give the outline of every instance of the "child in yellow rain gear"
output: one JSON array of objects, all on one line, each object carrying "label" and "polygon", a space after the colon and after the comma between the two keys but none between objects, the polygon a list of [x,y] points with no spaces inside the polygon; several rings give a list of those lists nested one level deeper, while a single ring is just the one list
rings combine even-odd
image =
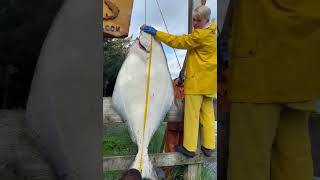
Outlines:
[{"label": "child in yellow rain gear", "polygon": [[206,6],[198,6],[193,13],[193,25],[194,29],[191,34],[177,36],[158,31],[150,26],[142,26],[141,29],[145,32],[155,36],[155,38],[171,47],[181,49],[188,49],[185,66],[185,69],[180,72],[179,78],[181,82],[185,73],[184,87],[185,95],[184,133],[183,146],[177,146],[175,151],[179,152],[188,157],[194,157],[197,146],[199,124],[201,128],[202,145],[201,149],[206,156],[211,156],[212,152],[215,147],[214,118],[213,99],[217,91],[217,69],[216,36],[216,27],[214,23],[210,21],[211,10]]}]

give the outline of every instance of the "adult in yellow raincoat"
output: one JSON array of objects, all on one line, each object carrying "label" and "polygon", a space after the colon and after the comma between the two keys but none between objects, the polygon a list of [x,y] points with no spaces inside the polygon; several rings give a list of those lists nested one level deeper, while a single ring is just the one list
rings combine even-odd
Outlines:
[{"label": "adult in yellow raincoat", "polygon": [[188,50],[186,59],[185,70],[180,73],[180,81],[183,73],[185,72],[184,90],[185,94],[184,135],[183,142],[183,146],[177,146],[176,150],[188,157],[193,157],[197,149],[198,131],[200,124],[202,136],[202,145],[201,149],[206,156],[211,156],[212,150],[215,149],[214,119],[213,99],[217,91],[217,65],[216,42],[216,27],[214,23],[210,21],[211,10],[206,6],[198,6],[193,13],[193,25],[194,29],[191,34],[177,36],[155,30],[152,26],[144,26],[140,29],[154,36],[158,40],[174,48],[182,49],[186,49]]},{"label": "adult in yellow raincoat", "polygon": [[319,50],[320,34],[320,15],[318,11],[318,5],[314,5],[315,1],[309,0],[302,1],[260,0],[249,0],[245,1],[234,1],[234,5],[231,42],[231,54],[229,74],[229,88],[231,104],[230,115],[230,130],[228,180],[313,180],[313,172],[308,125],[308,112],[314,109],[313,101],[320,93],[319,78],[320,56]]}]

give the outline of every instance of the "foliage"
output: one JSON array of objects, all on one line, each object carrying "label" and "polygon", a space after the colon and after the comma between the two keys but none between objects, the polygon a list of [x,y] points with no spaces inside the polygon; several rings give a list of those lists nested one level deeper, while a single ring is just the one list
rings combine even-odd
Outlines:
[{"label": "foliage", "polygon": [[126,127],[121,123],[122,124],[113,125],[112,127],[108,128],[105,127],[104,133],[103,144],[103,156],[107,156],[128,155],[135,154],[137,150],[137,147],[132,142],[129,134]]},{"label": "foliage", "polygon": [[113,91],[117,76],[122,64],[124,61],[128,53],[129,48],[131,44],[131,38],[126,38],[124,39],[106,39],[104,42],[104,59],[105,57],[104,64],[104,68],[103,79],[104,85],[103,83],[104,88],[103,93],[104,91],[104,96],[111,96]]},{"label": "foliage", "polygon": [[148,148],[149,149],[149,153],[158,153],[162,152],[164,145],[164,138],[165,130],[165,126],[163,123],[155,133],[152,139],[151,140],[151,141]]},{"label": "foliage", "polygon": [[203,166],[201,172],[201,180],[208,180],[206,179],[215,180],[216,178],[216,177],[214,173],[209,168],[205,166]]},{"label": "foliage", "polygon": [[[103,156],[107,156],[132,155],[137,153],[137,146],[132,142],[126,126],[122,123],[111,125],[109,126],[104,128],[103,151]],[[158,130],[157,130],[150,143],[149,148],[149,153],[158,153],[162,152],[163,146],[163,140],[165,128],[165,124],[162,124]],[[105,172],[104,177],[105,175],[105,180],[111,180],[119,178],[119,177],[123,171],[107,171],[109,172]]]},{"label": "foliage", "polygon": [[183,180],[184,172],[186,171],[187,167],[186,165],[183,165],[179,166],[175,166],[172,171],[172,179],[175,180]]},{"label": "foliage", "polygon": [[[183,180],[184,174],[184,173],[187,169],[187,166],[185,165],[181,165],[183,166],[175,166],[172,171],[172,179],[175,180]],[[210,170],[207,166],[203,165],[201,170],[201,174],[200,176],[201,180],[215,180],[216,178],[214,174],[211,169]]]},{"label": "foliage", "polygon": [[104,172],[104,180],[115,180],[120,178],[120,175],[125,171],[110,171],[108,172]]}]

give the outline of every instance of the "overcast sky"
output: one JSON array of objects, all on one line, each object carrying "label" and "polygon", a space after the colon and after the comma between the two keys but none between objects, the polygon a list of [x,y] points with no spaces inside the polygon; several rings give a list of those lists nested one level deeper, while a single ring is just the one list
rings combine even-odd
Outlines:
[{"label": "overcast sky", "polygon": [[[171,34],[181,35],[187,33],[188,21],[188,0],[158,0],[164,16],[168,29]],[[129,35],[133,35],[133,38],[137,37],[139,33],[140,26],[144,24],[145,18],[145,0],[134,0],[131,22],[129,33]],[[151,25],[157,29],[157,30],[166,32],[166,30],[163,22],[157,5],[156,0],[147,0],[147,24]],[[173,78],[177,77],[180,70],[179,66],[175,57],[173,49],[163,44],[166,55],[168,62],[170,72]],[[217,9],[216,0],[207,0],[207,5],[211,8],[212,13],[212,17],[217,21]],[[176,50],[181,66],[182,66],[184,59],[186,51],[182,50]]]}]

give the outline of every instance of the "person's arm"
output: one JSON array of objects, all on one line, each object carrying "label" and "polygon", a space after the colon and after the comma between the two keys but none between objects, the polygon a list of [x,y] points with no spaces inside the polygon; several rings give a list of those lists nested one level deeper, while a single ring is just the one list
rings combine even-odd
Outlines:
[{"label": "person's arm", "polygon": [[171,47],[179,49],[192,49],[198,47],[200,44],[201,46],[201,40],[202,36],[200,32],[202,30],[194,30],[191,34],[176,36],[178,35],[172,35],[164,32],[158,31],[157,31],[155,36],[157,40],[158,40],[166,44]]}]

